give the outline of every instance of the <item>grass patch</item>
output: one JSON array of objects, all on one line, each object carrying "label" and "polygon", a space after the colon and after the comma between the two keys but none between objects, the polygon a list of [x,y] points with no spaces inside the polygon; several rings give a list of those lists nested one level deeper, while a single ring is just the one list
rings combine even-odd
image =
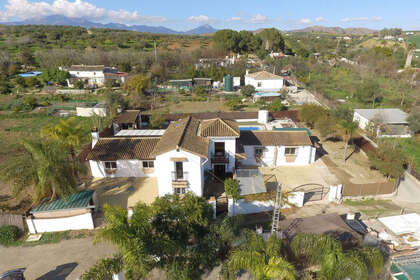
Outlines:
[{"label": "grass patch", "polygon": [[403,151],[407,157],[408,157],[412,164],[414,169],[418,172],[420,172],[420,144],[416,138],[408,138],[406,139],[401,139],[400,138],[399,143]]},{"label": "grass patch", "polygon": [[388,204],[389,202],[386,200],[378,200],[371,198],[367,199],[359,200],[352,200],[348,199],[343,201],[344,206],[345,205],[358,207],[356,206],[383,206]]}]

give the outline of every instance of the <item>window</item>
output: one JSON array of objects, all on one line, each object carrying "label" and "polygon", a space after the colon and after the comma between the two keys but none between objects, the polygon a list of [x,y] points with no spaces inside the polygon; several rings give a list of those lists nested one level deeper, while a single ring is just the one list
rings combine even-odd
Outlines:
[{"label": "window", "polygon": [[256,161],[259,162],[261,162],[262,159],[264,154],[264,147],[255,147],[254,153]]},{"label": "window", "polygon": [[143,168],[154,168],[154,161],[143,161]]},{"label": "window", "polygon": [[285,155],[287,156],[296,155],[296,148],[285,148]]},{"label": "window", "polygon": [[105,168],[108,169],[117,169],[117,163],[114,161],[107,161],[109,162],[105,162]]},{"label": "window", "polygon": [[93,72],[93,75],[96,75],[96,72]]},{"label": "window", "polygon": [[257,87],[262,87],[262,82],[258,82],[257,85]]},{"label": "window", "polygon": [[175,194],[182,195],[186,193],[186,189],[188,188],[182,187],[174,187],[173,189]]}]

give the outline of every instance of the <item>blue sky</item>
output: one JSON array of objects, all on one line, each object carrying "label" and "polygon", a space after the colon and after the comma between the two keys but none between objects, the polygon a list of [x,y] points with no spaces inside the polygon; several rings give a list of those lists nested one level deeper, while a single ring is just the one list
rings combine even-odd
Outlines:
[{"label": "blue sky", "polygon": [[275,27],[283,30],[301,28],[307,26],[316,25],[350,27],[365,27],[379,29],[386,27],[400,27],[406,30],[411,29],[420,30],[420,0],[294,0],[290,1],[278,0],[243,0],[239,1],[227,0],[198,1],[188,0],[168,0],[164,1],[124,0],[120,1],[110,0],[0,0],[0,21],[13,21],[56,14],[72,17],[81,17],[91,20],[105,23],[112,22],[131,24],[161,25],[178,30],[187,30],[203,24],[209,24],[217,28],[245,29],[250,30],[266,27]]}]

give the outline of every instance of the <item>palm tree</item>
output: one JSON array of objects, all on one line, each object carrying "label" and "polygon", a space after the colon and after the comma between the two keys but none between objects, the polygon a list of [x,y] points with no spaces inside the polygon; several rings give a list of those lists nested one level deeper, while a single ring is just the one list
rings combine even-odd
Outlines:
[{"label": "palm tree", "polygon": [[84,143],[88,141],[88,135],[86,131],[86,127],[81,124],[75,117],[69,117],[71,118],[60,120],[59,124],[51,124],[46,126],[41,129],[41,137],[45,137],[50,138],[56,140],[69,150],[69,153],[74,161],[76,157],[76,149],[80,147]]},{"label": "palm tree", "polygon": [[352,139],[353,135],[356,130],[358,126],[357,122],[349,121],[351,122],[346,121],[342,121],[341,124],[342,131],[344,135],[344,141],[345,143],[343,159],[345,163],[346,161],[348,145],[349,141]]},{"label": "palm tree", "polygon": [[24,155],[12,162],[3,170],[2,174],[5,180],[12,182],[12,192],[15,196],[29,187],[33,186],[33,198],[34,202],[39,202],[43,197],[50,196],[51,201],[55,199],[57,195],[63,197],[75,191],[77,184],[72,172],[76,167],[80,172],[82,169],[81,165],[77,163],[72,163],[67,154],[62,154],[62,146],[53,141],[33,142],[23,141]]},{"label": "palm tree", "polygon": [[285,259],[281,257],[282,241],[275,235],[271,235],[269,239],[266,242],[262,237],[251,231],[245,231],[245,239],[242,245],[233,251],[227,264],[228,269],[233,275],[241,270],[245,270],[251,274],[254,279],[269,279],[292,280],[296,279],[296,271],[292,264],[288,263]]}]

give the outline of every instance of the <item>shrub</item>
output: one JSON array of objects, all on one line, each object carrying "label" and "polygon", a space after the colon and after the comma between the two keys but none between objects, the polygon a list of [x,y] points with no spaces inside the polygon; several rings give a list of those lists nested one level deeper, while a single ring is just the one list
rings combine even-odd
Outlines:
[{"label": "shrub", "polygon": [[255,89],[254,86],[250,85],[246,85],[241,88],[241,91],[242,95],[249,97],[253,95],[255,93]]},{"label": "shrub", "polygon": [[11,245],[19,238],[20,234],[21,233],[19,228],[15,226],[11,225],[8,225],[4,226],[0,226],[0,244],[4,246],[8,246]]},{"label": "shrub", "polygon": [[287,107],[283,104],[282,103],[280,99],[274,99],[268,106],[268,110],[271,112],[282,111],[287,110]]}]

